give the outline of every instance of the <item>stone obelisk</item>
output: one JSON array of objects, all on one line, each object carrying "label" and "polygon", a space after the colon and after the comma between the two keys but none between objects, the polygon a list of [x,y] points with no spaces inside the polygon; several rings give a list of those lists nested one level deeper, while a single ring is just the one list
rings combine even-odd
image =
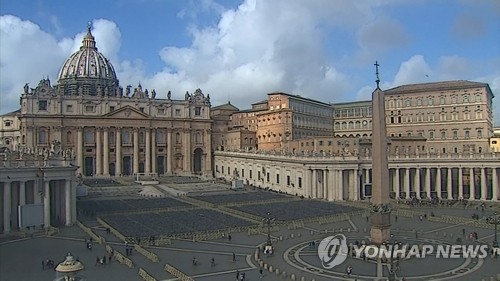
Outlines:
[{"label": "stone obelisk", "polygon": [[373,110],[372,115],[372,199],[371,228],[370,234],[372,243],[380,245],[390,238],[390,217],[391,209],[389,204],[390,200],[389,193],[390,189],[389,184],[389,176],[387,152],[387,138],[386,127],[385,104],[384,93],[379,86],[380,82],[378,70],[379,65],[377,61],[375,64],[376,67],[377,87],[372,94],[372,106]]}]

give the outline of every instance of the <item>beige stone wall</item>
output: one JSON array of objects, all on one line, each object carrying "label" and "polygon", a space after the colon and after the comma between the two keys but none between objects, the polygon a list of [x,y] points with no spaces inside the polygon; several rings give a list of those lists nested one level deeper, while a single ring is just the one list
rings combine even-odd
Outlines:
[{"label": "beige stone wall", "polygon": [[21,137],[19,127],[20,129],[20,123],[17,117],[17,112],[13,112],[0,116],[0,146],[4,147],[8,147],[10,150],[14,150],[21,142]]}]

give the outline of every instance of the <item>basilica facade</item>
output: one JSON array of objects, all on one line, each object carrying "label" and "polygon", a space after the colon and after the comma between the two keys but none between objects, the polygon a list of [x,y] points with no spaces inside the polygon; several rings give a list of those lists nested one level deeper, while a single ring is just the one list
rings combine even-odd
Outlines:
[{"label": "basilica facade", "polygon": [[210,97],[198,89],[191,93],[187,92],[179,99],[174,98],[170,92],[163,94],[163,98],[159,98],[155,90],[143,89],[142,85],[121,87],[111,62],[98,51],[90,26],[79,50],[70,56],[61,68],[56,86],[48,78],[41,80],[34,89],[26,85],[20,101],[21,107],[18,117],[20,122],[20,140],[16,149],[50,151],[52,147],[59,146],[65,157],[73,157],[79,173],[83,176],[102,177],[135,175],[139,173],[159,175],[211,175],[211,136]]}]

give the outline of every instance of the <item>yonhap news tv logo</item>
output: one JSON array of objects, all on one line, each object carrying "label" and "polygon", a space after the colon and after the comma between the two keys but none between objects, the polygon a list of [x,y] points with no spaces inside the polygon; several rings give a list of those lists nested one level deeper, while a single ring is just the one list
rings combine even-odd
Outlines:
[{"label": "yonhap news tv logo", "polygon": [[489,245],[462,245],[458,244],[452,245],[443,245],[445,244],[433,245],[425,244],[413,245],[397,243],[391,244],[390,243],[379,245],[354,245],[348,246],[346,235],[338,234],[339,235],[329,236],[323,239],[318,246],[317,253],[323,267],[327,269],[330,269],[341,264],[346,260],[348,255],[361,259],[391,259],[395,258],[408,259],[413,258],[422,259],[428,257],[447,259],[458,259],[477,258],[481,259],[489,256]]}]

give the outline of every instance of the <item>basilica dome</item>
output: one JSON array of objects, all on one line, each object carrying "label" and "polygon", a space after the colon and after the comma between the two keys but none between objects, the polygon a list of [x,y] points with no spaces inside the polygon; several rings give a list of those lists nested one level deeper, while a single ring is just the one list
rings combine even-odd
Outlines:
[{"label": "basilica dome", "polygon": [[83,37],[82,45],[79,50],[71,55],[65,62],[61,68],[58,77],[59,85],[64,88],[65,94],[78,94],[101,95],[115,95],[118,87],[118,82],[114,68],[110,61],[104,55],[98,51],[94,37],[91,32],[90,24],[87,29],[87,34]]}]

